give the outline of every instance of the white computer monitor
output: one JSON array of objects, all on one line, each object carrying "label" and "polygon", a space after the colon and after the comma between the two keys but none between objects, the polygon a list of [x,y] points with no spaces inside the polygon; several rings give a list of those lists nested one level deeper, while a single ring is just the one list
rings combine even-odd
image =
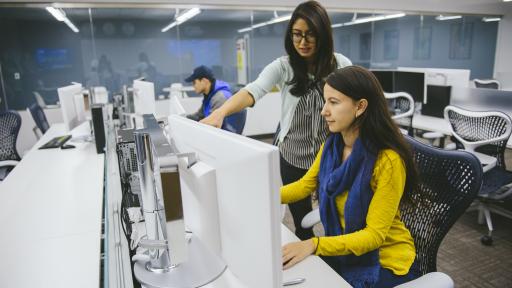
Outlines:
[{"label": "white computer monitor", "polygon": [[[193,195],[183,196],[185,223],[190,222],[190,213],[195,213],[195,222],[190,229],[202,229],[201,226],[215,225],[215,212],[211,215],[199,211],[212,209],[212,196],[204,193],[216,193],[216,201],[218,217],[218,228],[220,240],[220,255],[234,275],[246,286],[250,288],[268,287],[273,288],[282,287],[282,273],[280,215],[280,199],[279,188],[281,184],[279,168],[279,155],[277,147],[236,134],[209,126],[172,114],[168,119],[169,125],[168,133],[180,152],[195,152],[199,160],[196,170],[189,172],[181,167],[180,176],[182,182],[189,182],[182,188],[183,194],[194,187],[210,190],[198,192],[205,194],[199,198]],[[215,239],[200,239],[205,242],[215,243]],[[192,198],[194,202],[191,206],[188,198]],[[215,169],[215,177],[212,176],[212,169]]]},{"label": "white computer monitor", "polygon": [[133,80],[133,88],[134,106],[135,114],[141,115],[146,114],[151,114],[155,115],[155,92],[154,83],[142,80]]},{"label": "white computer monitor", "polygon": [[59,88],[57,90],[60,103],[63,120],[66,130],[70,131],[81,123],[86,120],[85,108],[83,100],[82,87],[81,83],[76,83],[71,85]]},{"label": "white computer monitor", "polygon": [[409,67],[397,67],[397,70],[401,71],[422,72],[426,73],[426,85],[436,85],[458,87],[469,87],[470,79],[470,69],[458,69],[436,68],[431,68]]}]

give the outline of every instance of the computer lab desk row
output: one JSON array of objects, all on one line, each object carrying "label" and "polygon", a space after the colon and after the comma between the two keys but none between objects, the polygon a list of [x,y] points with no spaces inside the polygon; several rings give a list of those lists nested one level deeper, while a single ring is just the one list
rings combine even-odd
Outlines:
[{"label": "computer lab desk row", "polygon": [[[58,149],[37,150],[39,147],[54,137],[67,134],[63,124],[56,124],[51,127],[0,185],[0,225],[2,232],[0,239],[0,287],[133,287],[132,274],[132,264],[129,258],[128,245],[120,226],[119,211],[121,195],[116,156],[112,143],[113,136],[108,137],[107,154],[97,154],[94,143],[90,142],[73,143],[77,148],[64,150]],[[306,282],[291,287],[352,287],[318,257],[310,256],[302,262],[283,272],[283,281],[298,278],[305,278]],[[230,271],[229,266],[220,277],[204,287],[212,288],[247,287]],[[282,224],[281,231],[282,242],[286,243],[298,240],[290,230]],[[89,123],[85,123],[72,130],[73,136],[89,134]]]}]

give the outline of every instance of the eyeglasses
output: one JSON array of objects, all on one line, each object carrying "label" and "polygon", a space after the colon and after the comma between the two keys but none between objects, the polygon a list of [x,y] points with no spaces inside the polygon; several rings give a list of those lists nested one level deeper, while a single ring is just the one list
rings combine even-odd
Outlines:
[{"label": "eyeglasses", "polygon": [[297,32],[291,32],[292,40],[295,43],[300,43],[304,38],[307,43],[312,43],[316,41],[316,37],[313,33],[309,32],[305,33]]}]

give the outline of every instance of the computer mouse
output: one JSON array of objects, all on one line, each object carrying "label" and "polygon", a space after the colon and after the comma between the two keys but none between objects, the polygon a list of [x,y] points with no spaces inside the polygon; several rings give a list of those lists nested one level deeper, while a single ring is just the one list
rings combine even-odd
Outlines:
[{"label": "computer mouse", "polygon": [[62,149],[72,149],[77,147],[73,145],[68,145],[70,144],[66,145],[62,145],[61,148]]}]

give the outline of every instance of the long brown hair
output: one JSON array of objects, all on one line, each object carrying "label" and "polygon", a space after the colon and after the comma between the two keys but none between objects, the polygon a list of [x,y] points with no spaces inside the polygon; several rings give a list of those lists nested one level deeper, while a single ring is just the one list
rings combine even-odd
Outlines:
[{"label": "long brown hair", "polygon": [[316,38],[314,61],[315,70],[313,74],[316,81],[324,80],[328,75],[336,69],[337,65],[334,55],[333,40],[331,24],[329,17],[324,7],[318,1],[307,1],[298,5],[293,12],[286,31],[285,38],[285,49],[289,57],[290,64],[293,70],[293,78],[288,84],[293,86],[290,90],[291,94],[298,97],[304,96],[310,84],[308,77],[308,66],[306,61],[303,57],[299,55],[294,46],[292,39],[292,27],[299,18],[306,22]]},{"label": "long brown hair", "polygon": [[327,84],[355,101],[362,99],[366,99],[368,103],[366,110],[351,124],[359,129],[359,136],[367,149],[375,154],[384,149],[391,149],[399,154],[405,165],[406,171],[406,176],[405,193],[402,199],[411,200],[410,194],[416,187],[418,176],[413,160],[411,147],[407,142],[394,121],[392,120],[382,88],[379,82],[373,73],[363,67],[357,66],[348,66],[337,70],[327,77]]}]

